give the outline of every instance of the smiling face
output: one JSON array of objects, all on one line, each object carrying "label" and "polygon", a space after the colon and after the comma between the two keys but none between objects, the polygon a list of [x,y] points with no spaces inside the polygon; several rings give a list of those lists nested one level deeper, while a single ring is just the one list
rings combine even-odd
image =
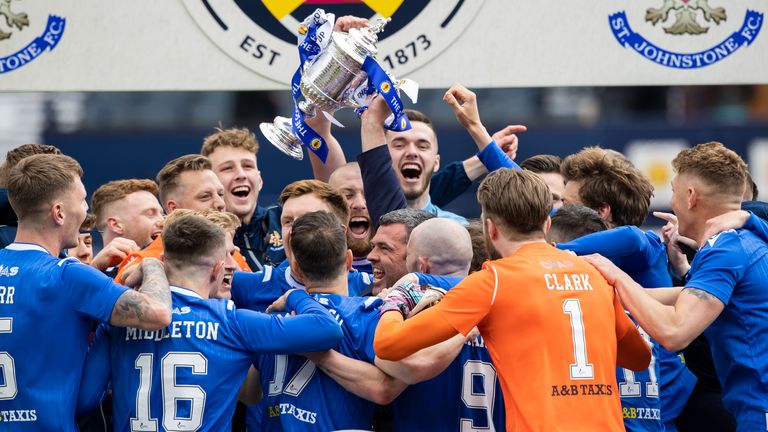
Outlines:
[{"label": "smiling face", "polygon": [[161,234],[164,220],[163,211],[156,197],[152,194],[146,191],[137,191],[126,196],[121,200],[116,202],[115,213],[122,228],[122,232],[121,236],[134,241],[141,247],[149,243]]},{"label": "smiling face", "polygon": [[76,177],[71,184],[62,195],[60,201],[64,215],[64,219],[62,223],[64,241],[62,245],[63,249],[75,248],[78,244],[80,227],[87,215],[88,205],[86,201],[86,191],[80,177]]},{"label": "smiling face", "polygon": [[348,165],[339,168],[332,174],[329,180],[330,186],[339,192],[347,199],[350,209],[350,217],[349,228],[347,231],[347,240],[349,248],[353,253],[353,257],[365,257],[371,250],[372,226],[364,194],[362,177],[359,168],[355,165]]},{"label": "smiling face", "polygon": [[224,264],[223,273],[219,282],[215,288],[210,294],[210,298],[223,299],[231,299],[231,285],[234,272],[237,270],[237,263],[234,258],[234,254],[239,249],[233,244],[234,231],[228,231],[226,234],[225,247],[226,245],[226,254],[224,258]]},{"label": "smiling face", "polygon": [[85,264],[90,264],[93,258],[92,237],[91,233],[80,233],[78,238],[78,242],[77,246],[73,248],[67,249],[67,256],[77,258],[81,262]]},{"label": "smiling face", "polygon": [[372,244],[373,248],[368,257],[372,264],[374,280],[373,279],[374,293],[377,293],[384,289],[392,286],[403,276],[407,273],[406,264],[407,234],[405,225],[397,223],[393,224],[385,225],[380,226],[372,240]]},{"label": "smiling face", "polygon": [[434,132],[426,123],[414,121],[410,130],[399,132],[387,132],[388,146],[393,165],[402,189],[407,200],[411,201],[426,198],[433,173],[439,169],[440,158],[437,152],[437,140]]},{"label": "smiling face", "polygon": [[224,188],[215,173],[211,170],[202,170],[186,171],[180,174],[178,178],[178,186],[172,197],[169,197],[168,208],[169,213],[178,208],[203,211],[204,210],[217,210],[221,211],[225,209],[224,196]]},{"label": "smiling face", "polygon": [[214,171],[223,185],[226,210],[237,215],[243,222],[249,222],[256,208],[258,196],[263,184],[258,168],[255,154],[245,149],[226,146],[222,146],[215,149],[208,157],[211,162]]}]

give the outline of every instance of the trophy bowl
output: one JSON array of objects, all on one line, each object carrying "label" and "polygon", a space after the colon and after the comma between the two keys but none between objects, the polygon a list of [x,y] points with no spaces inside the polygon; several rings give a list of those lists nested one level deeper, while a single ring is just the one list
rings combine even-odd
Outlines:
[{"label": "trophy bowl", "polygon": [[[300,83],[302,99],[298,104],[299,111],[308,119],[318,114],[318,110],[331,113],[339,109],[358,107],[351,95],[367,78],[367,74],[360,69],[368,56],[375,57],[378,51],[375,44],[378,40],[378,33],[382,31],[389,19],[379,19],[369,26],[361,29],[353,28],[346,33],[333,31],[330,43],[317,57],[314,61],[305,64]],[[293,133],[291,118],[277,116],[272,123],[261,123],[259,127],[262,133],[270,143],[287,155],[298,160],[303,159],[302,140]]]}]

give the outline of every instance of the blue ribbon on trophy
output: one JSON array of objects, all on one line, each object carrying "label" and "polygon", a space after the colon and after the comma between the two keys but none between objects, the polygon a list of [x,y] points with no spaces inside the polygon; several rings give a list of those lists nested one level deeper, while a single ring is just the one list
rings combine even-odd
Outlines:
[{"label": "blue ribbon on trophy", "polygon": [[407,115],[403,112],[404,108],[402,101],[398,93],[398,89],[389,75],[373,58],[368,56],[362,66],[362,68],[368,75],[368,90],[374,89],[384,98],[392,113],[385,123],[384,128],[394,131],[403,131],[411,129],[411,125]]},{"label": "blue ribbon on trophy", "polygon": [[305,64],[314,60],[327,45],[330,39],[335,19],[334,14],[327,14],[318,9],[303,21],[299,29],[298,49],[300,61],[300,65],[292,77],[291,88],[294,104],[292,119],[293,132],[297,135],[310,151],[317,155],[324,164],[327,160],[328,152],[328,147],[323,138],[306,123],[303,112],[299,109],[299,100],[302,96],[300,85]]}]

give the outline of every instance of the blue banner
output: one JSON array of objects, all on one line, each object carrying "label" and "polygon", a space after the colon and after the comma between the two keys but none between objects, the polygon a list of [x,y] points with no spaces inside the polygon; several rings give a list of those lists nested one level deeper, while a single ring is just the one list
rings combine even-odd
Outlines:
[{"label": "blue banner", "polygon": [[393,119],[383,126],[387,129],[394,131],[402,131],[411,129],[410,121],[405,113],[403,112],[404,108],[402,101],[398,94],[398,91],[387,73],[370,55],[364,62],[361,69],[367,73],[369,77],[369,88],[374,87],[381,95],[385,100],[393,114]]},{"label": "blue banner", "polygon": [[620,44],[627,48],[631,48],[647,59],[663,66],[680,69],[694,69],[709,66],[729,56],[741,48],[752,44],[761,30],[764,14],[755,11],[747,10],[744,21],[740,29],[729,36],[725,40],[709,49],[695,53],[677,53],[666,50],[657,46],[646,39],[640,34],[633,31],[628,22],[625,11],[622,11],[609,16],[609,21],[612,32]]},{"label": "blue banner", "polygon": [[[328,155],[328,148],[324,139],[305,122],[304,115],[299,108],[298,103],[302,95],[300,85],[305,64],[312,61],[322,52],[321,39],[327,43],[327,38],[330,38],[331,28],[328,23],[329,19],[332,26],[334,16],[330,14],[326,15],[323,11],[318,9],[299,27],[299,34],[298,49],[300,61],[300,65],[292,77],[291,88],[294,104],[294,110],[292,118],[292,125],[293,133],[298,136],[308,149],[316,155],[325,163]],[[317,111],[314,115],[323,115]]]},{"label": "blue banner", "polygon": [[42,35],[36,38],[22,49],[8,56],[0,58],[0,74],[6,73],[17,69],[36,59],[40,55],[55,48],[63,35],[66,22],[65,18],[53,15],[49,15],[45,29]]}]

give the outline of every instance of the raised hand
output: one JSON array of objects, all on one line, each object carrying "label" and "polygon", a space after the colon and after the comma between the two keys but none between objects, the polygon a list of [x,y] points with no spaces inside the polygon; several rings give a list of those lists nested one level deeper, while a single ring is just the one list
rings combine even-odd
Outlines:
[{"label": "raised hand", "polygon": [[698,239],[699,246],[703,246],[709,238],[722,232],[734,229],[740,229],[745,225],[750,216],[749,212],[742,210],[735,210],[707,220],[705,227],[705,231],[702,238]]},{"label": "raised hand", "polygon": [[519,140],[516,134],[528,131],[527,127],[522,125],[509,125],[504,128],[496,132],[492,136],[492,138],[496,143],[507,155],[510,159],[514,160],[518,149]]},{"label": "raised hand", "polygon": [[367,19],[348,15],[347,16],[343,16],[337,19],[334,27],[334,31],[341,32],[347,32],[353,28],[363,28],[369,26],[369,22]]}]

